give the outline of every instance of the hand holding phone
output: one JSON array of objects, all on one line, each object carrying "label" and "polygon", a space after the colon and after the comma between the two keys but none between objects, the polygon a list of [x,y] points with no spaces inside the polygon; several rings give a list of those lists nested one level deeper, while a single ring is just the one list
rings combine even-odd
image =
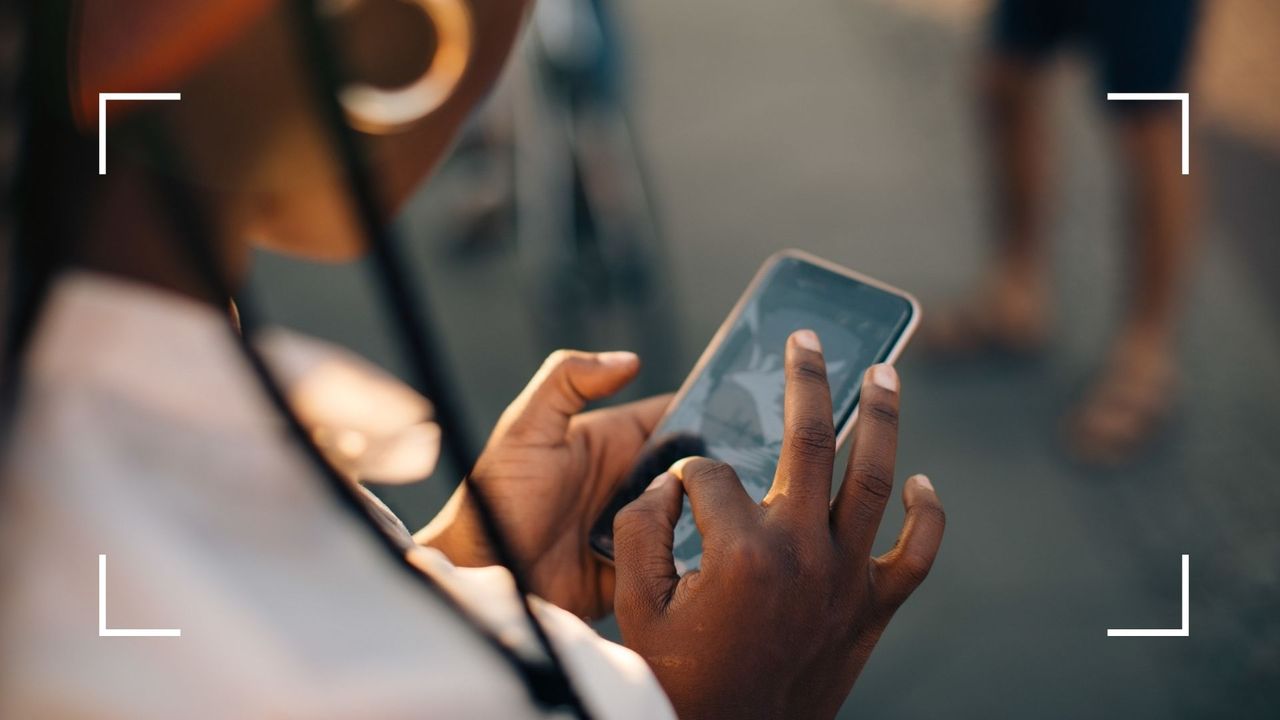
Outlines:
[{"label": "hand holding phone", "polygon": [[[893,362],[918,324],[918,305],[907,293],[805,253],[788,249],[767,260],[716,335],[658,425],[629,478],[591,530],[591,546],[605,558],[613,558],[613,518],[616,511],[639,495],[648,482],[682,456],[704,455],[731,465],[754,502],[761,502],[774,479],[783,443],[783,351],[789,335],[802,327],[815,331],[828,351],[829,397],[837,444],[842,443],[856,416],[863,372],[874,363]],[[697,568],[703,554],[701,537],[687,503],[674,533],[676,568],[681,573]]]},{"label": "hand holding phone", "polygon": [[[615,608],[625,644],[645,657],[682,717],[832,717],[843,702],[893,613],[927,575],[939,547],[946,520],[930,482],[921,475],[909,479],[902,494],[907,516],[897,544],[885,555],[872,559],[869,552],[892,489],[897,441],[898,379],[890,365],[876,365],[867,371],[862,387],[863,418],[857,423],[854,449],[835,503],[829,503],[836,438],[826,366],[811,334],[796,333],[786,342],[783,444],[776,472],[763,505],[750,497],[733,469],[725,463],[698,457],[682,461],[617,514]],[[700,570],[678,576],[672,542],[686,492],[704,543]]]}]

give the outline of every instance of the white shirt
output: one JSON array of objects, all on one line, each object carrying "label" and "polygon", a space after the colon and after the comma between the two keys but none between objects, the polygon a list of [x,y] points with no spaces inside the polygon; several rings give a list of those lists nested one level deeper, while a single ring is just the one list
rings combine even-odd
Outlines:
[{"label": "white shirt", "polygon": [[[258,388],[216,310],[150,287],[87,273],[73,273],[56,283],[32,348],[0,489],[0,718],[304,718],[541,717],[518,677],[471,629],[406,573],[365,528],[337,506]],[[600,718],[672,718],[671,707],[644,662],[631,651],[602,639],[571,613],[539,601],[535,607],[590,711]],[[414,561],[512,644],[527,649],[531,639],[507,572],[501,568],[459,569],[434,550],[421,549]],[[98,554],[106,554],[106,626],[113,628],[177,628],[181,637],[98,637]],[[304,341],[305,357],[316,358],[317,341]]]}]

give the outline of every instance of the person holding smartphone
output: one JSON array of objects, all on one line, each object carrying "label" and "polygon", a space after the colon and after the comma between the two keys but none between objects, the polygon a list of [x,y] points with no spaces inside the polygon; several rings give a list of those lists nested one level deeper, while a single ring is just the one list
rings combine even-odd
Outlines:
[{"label": "person holding smartphone", "polygon": [[[335,138],[359,139],[377,188],[353,185],[388,217],[442,156],[452,135],[498,74],[526,11],[525,3],[439,0],[288,3],[271,0],[50,0],[28,10],[28,156],[20,240],[25,282],[8,349],[5,441],[0,478],[0,717],[646,717],[826,717],[842,704],[892,615],[926,576],[939,547],[945,518],[930,481],[917,475],[902,490],[907,516],[897,546],[876,558],[870,548],[894,485],[900,384],[890,365],[873,365],[864,377],[855,449],[836,499],[830,501],[836,438],[821,339],[811,331],[795,331],[786,341],[781,453],[769,495],[755,503],[725,464],[701,458],[681,459],[616,517],[616,568],[591,551],[588,531],[622,482],[668,400],[661,397],[587,413],[584,407],[626,386],[640,368],[633,353],[556,352],[502,416],[469,476],[437,518],[415,536],[354,484],[384,469],[372,449],[408,447],[419,461],[432,457],[429,402],[348,353],[300,337],[260,337],[227,313],[228,291],[244,280],[252,243],[319,260],[350,259],[367,249],[348,182],[359,174],[336,160]],[[108,113],[107,173],[99,176],[85,148],[96,129],[98,92],[181,92],[181,101],[122,105]],[[673,528],[686,495],[705,542],[701,569],[677,577],[672,556]],[[316,99],[312,75],[319,46],[341,57],[340,86]],[[581,621],[616,609],[626,647],[604,641]],[[109,628],[179,629],[177,637],[112,638]],[[48,72],[68,62],[70,78]]]}]

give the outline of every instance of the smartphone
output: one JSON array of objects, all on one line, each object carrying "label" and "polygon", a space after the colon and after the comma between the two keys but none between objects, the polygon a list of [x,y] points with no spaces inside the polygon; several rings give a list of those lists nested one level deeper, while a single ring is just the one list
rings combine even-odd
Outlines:
[{"label": "smartphone", "polygon": [[[918,302],[905,292],[802,251],[784,250],[767,259],[714,337],[656,427],[627,480],[591,529],[593,550],[609,560],[613,558],[613,516],[642,492],[651,480],[680,458],[700,454],[732,465],[750,496],[759,503],[771,488],[783,441],[784,352],[786,340],[793,331],[808,328],[818,333],[825,355],[838,443],[843,444],[855,421],[863,373],[870,365],[895,361],[917,327],[920,315]],[[700,566],[702,545],[687,498],[675,530],[674,555],[680,574]]]}]

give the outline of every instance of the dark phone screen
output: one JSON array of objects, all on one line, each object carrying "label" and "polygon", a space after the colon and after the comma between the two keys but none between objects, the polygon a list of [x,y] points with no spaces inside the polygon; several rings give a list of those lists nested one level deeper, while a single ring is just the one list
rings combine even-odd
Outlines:
[{"label": "dark phone screen", "polygon": [[[839,430],[856,409],[863,372],[871,365],[885,360],[911,320],[913,309],[908,299],[795,257],[783,257],[769,269],[720,345],[678,403],[655,430],[647,450],[665,465],[636,472],[592,533],[596,547],[612,555],[611,526],[613,513],[644,490],[651,478],[679,457],[699,454],[731,464],[753,500],[761,501],[772,484],[783,440],[784,350],[787,337],[802,328],[814,329],[822,342],[833,400],[834,424]],[[680,573],[699,567],[703,546],[686,497],[684,510],[675,530],[674,554]]]}]

